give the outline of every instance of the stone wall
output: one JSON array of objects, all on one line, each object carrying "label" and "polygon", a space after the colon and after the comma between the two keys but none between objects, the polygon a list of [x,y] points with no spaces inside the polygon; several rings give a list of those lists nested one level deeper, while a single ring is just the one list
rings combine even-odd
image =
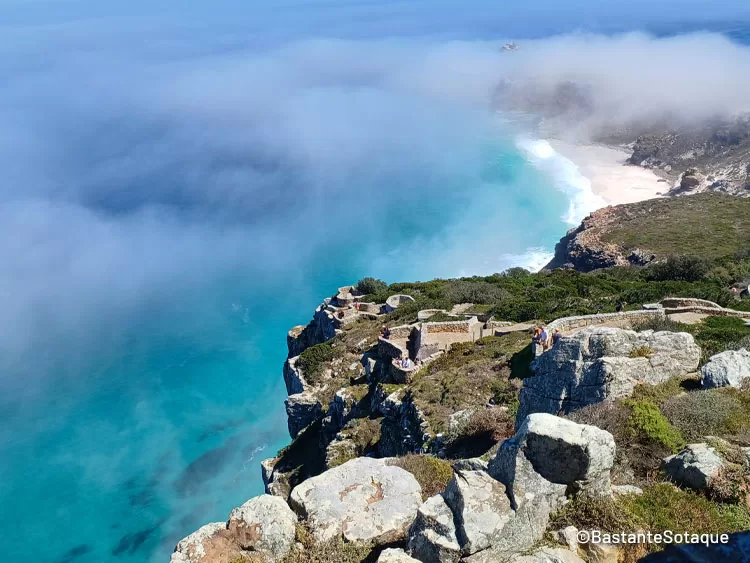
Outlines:
[{"label": "stone wall", "polygon": [[700,307],[721,308],[719,305],[713,302],[706,300],[694,298],[673,298],[671,297],[662,299],[660,303],[664,308],[677,308],[697,306]]},{"label": "stone wall", "polygon": [[391,339],[408,339],[410,336],[414,327],[410,325],[400,325],[402,326],[390,327],[391,335]]},{"label": "stone wall", "polygon": [[508,321],[499,321],[492,319],[491,319],[486,322],[486,327],[487,329],[491,329],[503,327],[511,326],[515,323]]},{"label": "stone wall", "polygon": [[664,309],[666,314],[691,313],[695,313],[704,314],[712,316],[728,316],[746,319],[750,319],[750,312],[740,311],[718,307],[719,308],[703,306],[688,306],[684,307]]},{"label": "stone wall", "polygon": [[665,314],[663,309],[650,310],[626,311],[614,313],[608,313],[580,316],[564,317],[551,322],[547,327],[549,332],[558,329],[563,332],[580,328],[616,322],[632,323],[650,319],[659,319],[664,318]]},{"label": "stone wall", "polygon": [[391,312],[396,309],[402,304],[408,302],[413,302],[414,298],[408,295],[399,294],[393,295],[387,298],[385,305],[385,312]]},{"label": "stone wall", "polygon": [[374,313],[376,314],[380,313],[381,309],[383,305],[375,303],[368,303],[360,302],[358,306],[360,312]]},{"label": "stone wall", "polygon": [[378,341],[378,355],[382,358],[401,358],[405,355],[406,351],[396,344],[390,340],[380,337]]}]

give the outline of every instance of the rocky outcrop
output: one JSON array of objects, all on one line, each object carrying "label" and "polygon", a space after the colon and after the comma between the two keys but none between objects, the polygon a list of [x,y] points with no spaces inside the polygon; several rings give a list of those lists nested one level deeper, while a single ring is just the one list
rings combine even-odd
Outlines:
[{"label": "rocky outcrop", "polygon": [[646,250],[640,249],[633,249],[627,250],[614,243],[605,241],[605,235],[611,225],[620,220],[623,209],[622,205],[617,207],[608,207],[595,211],[585,218],[578,227],[570,230],[556,245],[553,259],[543,269],[565,268],[585,272],[617,266],[636,265],[645,265],[657,257]]},{"label": "rocky outcrop", "polygon": [[674,195],[696,193],[704,191],[715,191],[744,196],[748,195],[746,188],[748,184],[748,166],[750,162],[750,117],[744,116],[731,119],[725,119],[702,123],[698,126],[687,127],[683,126],[678,130],[666,130],[639,136],[634,144],[629,163],[652,169],[674,181],[677,185],[670,193]]},{"label": "rocky outcrop", "polygon": [[432,437],[429,431],[429,423],[424,415],[415,404],[411,396],[399,390],[388,394],[383,390],[382,386],[377,386],[372,399],[372,410],[381,413],[384,417],[382,424],[381,440],[379,446],[381,454],[385,456],[397,456],[425,450]]},{"label": "rocky outcrop", "polygon": [[420,485],[410,473],[398,467],[389,465],[383,459],[357,458],[309,479],[294,488],[290,496],[290,503],[297,513],[305,519],[315,538],[320,541],[342,536],[348,542],[371,542],[382,545],[404,540],[422,502]]},{"label": "rocky outcrop", "polygon": [[409,532],[409,539],[408,546],[411,553],[420,560],[438,563],[455,563],[460,557],[461,549],[457,539],[453,513],[441,495],[432,496],[420,506],[415,520]]},{"label": "rocky outcrop", "polygon": [[587,405],[630,395],[637,384],[657,384],[675,376],[683,376],[696,371],[700,360],[700,350],[691,334],[647,331],[638,333],[634,331],[607,327],[589,327],[567,337],[562,337],[554,347],[537,358],[531,366],[535,376],[526,378],[520,396],[517,425],[530,413],[543,412],[552,414],[567,413]]},{"label": "rocky outcrop", "polygon": [[711,357],[705,365],[700,369],[701,377],[701,385],[707,389],[727,386],[731,386],[739,388],[746,379],[750,377],[750,352],[744,349],[736,351],[732,350],[722,352]]},{"label": "rocky outcrop", "polygon": [[328,303],[324,301],[316,310],[311,321],[308,325],[301,325],[293,327],[288,333],[287,337],[288,357],[294,357],[298,356],[306,349],[314,345],[328,341],[336,335],[337,324],[335,319],[331,312],[327,309]]},{"label": "rocky outcrop", "polygon": [[506,534],[505,528],[515,516],[504,485],[483,471],[460,471],[455,473],[445,492],[446,503],[451,507],[457,524],[457,537],[461,544],[463,552],[468,555],[478,552],[500,542]]},{"label": "rocky outcrop", "polygon": [[313,393],[306,392],[290,395],[285,401],[285,408],[287,416],[287,421],[289,433],[293,440],[299,433],[302,430],[322,416],[323,412],[323,405]]},{"label": "rocky outcrop", "polygon": [[241,556],[241,550],[226,534],[226,523],[220,522],[205,525],[179,542],[176,547],[170,559],[170,563],[206,563],[229,562],[235,560]]},{"label": "rocky outcrop", "polygon": [[697,490],[705,489],[726,465],[725,462],[715,449],[704,443],[690,444],[676,455],[665,458],[662,467],[666,474],[676,483],[682,486]]},{"label": "rocky outcrop", "polygon": [[301,369],[297,367],[296,363],[298,359],[298,355],[294,357],[291,357],[286,360],[283,367],[283,375],[288,395],[303,393],[308,389],[308,386]]},{"label": "rocky outcrop", "polygon": [[594,426],[578,424],[571,421],[547,414],[538,413],[527,416],[515,436],[504,442],[490,465],[490,473],[500,481],[512,486],[511,493],[514,502],[518,503],[529,492],[539,492],[553,496],[562,494],[569,489],[595,496],[611,496],[610,471],[614,463],[615,443],[612,434]]},{"label": "rocky outcrop", "polygon": [[263,495],[251,499],[239,507],[232,510],[226,526],[228,531],[235,539],[241,549],[261,554],[272,560],[283,558],[291,549],[295,539],[296,516],[286,503],[278,497],[269,495]]},{"label": "rocky outcrop", "polygon": [[243,554],[250,552],[260,555],[268,562],[278,561],[288,554],[294,543],[297,519],[294,513],[284,501],[276,497],[268,495],[262,495],[251,499],[241,506],[232,510],[226,523],[215,523],[204,526],[178,543],[169,563],[232,563],[243,558]]}]

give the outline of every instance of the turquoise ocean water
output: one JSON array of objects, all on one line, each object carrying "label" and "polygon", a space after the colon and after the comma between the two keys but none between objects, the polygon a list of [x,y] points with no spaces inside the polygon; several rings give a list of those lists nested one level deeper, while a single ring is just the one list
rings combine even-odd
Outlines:
[{"label": "turquoise ocean water", "polygon": [[[389,282],[494,273],[515,265],[541,266],[562,234],[591,207],[590,193],[572,164],[555,158],[538,167],[539,139],[521,139],[506,119],[469,100],[430,97],[430,76],[388,74],[383,67],[412,53],[395,43],[360,52],[352,43],[298,53],[282,49],[291,34],[315,41],[319,36],[385,38],[419,35],[442,41],[549,35],[579,29],[581,18],[547,3],[555,18],[513,7],[500,18],[495,2],[478,2],[474,11],[459,10],[450,3],[354,2],[345,5],[317,2],[309,13],[293,2],[258,13],[230,0],[193,15],[180,3],[129,3],[127,8],[86,2],[2,4],[0,70],[8,86],[0,96],[1,218],[10,231],[0,237],[4,270],[0,277],[0,297],[4,318],[0,333],[0,519],[4,561],[46,563],[165,562],[178,540],[207,522],[224,520],[230,509],[262,491],[259,462],[288,443],[281,372],[289,327],[308,322],[315,307],[340,286],[372,274]],[[604,7],[583,22],[592,30],[616,31]],[[745,28],[730,23],[719,27],[737,40],[746,40]],[[273,60],[262,58],[268,46],[282,47]]]}]

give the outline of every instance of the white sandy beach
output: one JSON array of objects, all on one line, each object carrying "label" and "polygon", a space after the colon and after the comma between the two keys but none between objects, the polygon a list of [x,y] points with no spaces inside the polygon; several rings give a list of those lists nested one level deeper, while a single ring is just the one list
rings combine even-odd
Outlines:
[{"label": "white sandy beach", "polygon": [[669,190],[671,184],[659,178],[653,171],[625,163],[629,155],[626,151],[600,145],[583,145],[554,140],[549,142],[556,152],[574,163],[582,175],[590,181],[592,191],[609,205],[630,203],[658,197]]}]

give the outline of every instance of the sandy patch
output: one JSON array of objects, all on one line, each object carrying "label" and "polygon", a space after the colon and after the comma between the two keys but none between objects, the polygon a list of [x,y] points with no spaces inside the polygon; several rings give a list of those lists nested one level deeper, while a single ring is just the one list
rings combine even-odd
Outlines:
[{"label": "sandy patch", "polygon": [[625,150],[599,145],[580,145],[554,140],[549,142],[556,152],[574,163],[582,175],[590,181],[592,191],[609,205],[630,203],[658,197],[669,190],[670,185],[651,171],[637,166],[625,164],[629,155]]}]

